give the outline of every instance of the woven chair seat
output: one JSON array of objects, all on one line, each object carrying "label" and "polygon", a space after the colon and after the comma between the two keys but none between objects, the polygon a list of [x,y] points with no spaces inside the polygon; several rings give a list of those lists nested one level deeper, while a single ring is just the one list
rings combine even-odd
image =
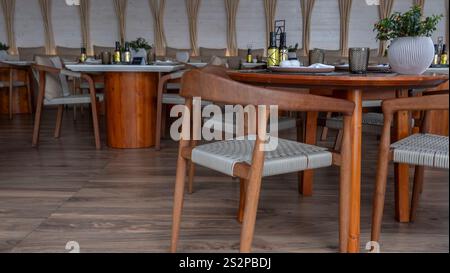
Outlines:
[{"label": "woven chair seat", "polygon": [[423,166],[449,169],[449,140],[447,136],[442,136],[427,134],[414,134],[391,145],[391,147],[394,151],[394,162]]},{"label": "woven chair seat", "polygon": [[[13,87],[22,87],[26,86],[26,83],[21,81],[13,81]],[[9,82],[4,81],[0,81],[0,88],[4,88],[9,87]]]},{"label": "woven chair seat", "polygon": [[[324,148],[282,139],[278,139],[278,145],[276,150],[265,153],[265,158],[263,174],[264,177],[324,167],[332,166],[332,154]],[[251,164],[253,149],[255,142],[250,136],[245,139],[236,139],[212,143],[199,146],[193,149],[191,158],[194,163],[209,168],[227,175],[233,176],[233,170],[236,163],[246,163]]]},{"label": "woven chair seat", "polygon": [[[73,95],[55,98],[51,99],[52,100],[45,99],[44,101],[44,105],[61,105],[82,104],[87,104],[91,103],[91,99],[89,94],[84,94],[80,95]],[[99,101],[103,101],[104,97],[103,94],[96,94],[97,97]]]}]

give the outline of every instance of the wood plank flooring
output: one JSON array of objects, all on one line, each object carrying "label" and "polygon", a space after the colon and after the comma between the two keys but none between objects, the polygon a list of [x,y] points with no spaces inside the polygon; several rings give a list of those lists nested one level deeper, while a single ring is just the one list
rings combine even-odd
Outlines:
[{"label": "wood plank flooring", "polygon": [[[48,110],[44,114],[40,148],[31,148],[32,117],[16,115],[12,122],[5,116],[0,116],[0,252],[66,252],[65,246],[68,241],[78,241],[82,252],[168,252],[170,239],[172,203],[177,145],[169,140],[163,141],[163,149],[158,152],[152,149],[136,150],[115,150],[105,147],[100,151],[95,150],[89,115],[81,116],[74,123],[71,110],[65,112],[61,140],[52,138],[56,111]],[[297,194],[296,174],[278,176],[264,180],[253,248],[254,252],[336,252],[338,248],[338,168],[326,168],[316,172],[313,196],[305,198]],[[179,252],[238,252],[240,226],[235,220],[239,190],[238,182],[209,170],[198,167],[195,182],[195,194],[186,196],[179,248]],[[394,221],[393,180],[391,167],[383,228],[381,251],[386,252],[449,252],[449,195],[448,170],[427,170],[425,187],[417,220],[415,224],[401,224]],[[370,227],[371,198],[375,174],[377,146],[376,136],[366,135],[364,139],[364,151],[362,197],[362,248],[369,239]],[[320,144],[331,145],[331,136],[328,142]]]}]

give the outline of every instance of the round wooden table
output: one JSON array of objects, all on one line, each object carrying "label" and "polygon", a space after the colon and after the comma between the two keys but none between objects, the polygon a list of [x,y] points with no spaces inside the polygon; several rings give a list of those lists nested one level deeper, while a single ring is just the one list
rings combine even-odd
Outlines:
[{"label": "round wooden table", "polygon": [[107,141],[107,145],[112,148],[126,149],[147,148],[151,147],[155,145],[156,105],[158,80],[160,73],[166,73],[176,71],[185,67],[178,65],[148,65],[144,66],[136,65],[80,65],[67,65],[66,67],[72,71],[88,73],[104,73],[105,82],[106,129]]},{"label": "round wooden table", "polygon": [[[360,247],[360,206],[361,164],[362,118],[363,110],[362,103],[363,99],[384,99],[408,96],[408,89],[428,89],[447,84],[448,89],[448,75],[431,73],[414,76],[378,73],[363,75],[353,75],[346,72],[340,73],[318,74],[283,74],[279,73],[238,71],[228,73],[234,80],[249,84],[274,87],[308,88],[311,93],[345,98],[355,103],[355,110],[352,120],[352,127],[351,146],[352,150],[351,163],[352,168],[351,173],[350,214],[348,238],[348,252],[358,252]],[[403,222],[409,221],[409,165],[396,164],[396,205],[397,219]],[[401,139],[409,136],[409,116],[407,112],[401,112],[396,115],[396,138]],[[305,142],[309,144],[316,144],[317,113],[307,113]],[[303,194],[310,195],[312,191],[312,185],[313,171],[304,171],[300,177],[299,185]]]}]

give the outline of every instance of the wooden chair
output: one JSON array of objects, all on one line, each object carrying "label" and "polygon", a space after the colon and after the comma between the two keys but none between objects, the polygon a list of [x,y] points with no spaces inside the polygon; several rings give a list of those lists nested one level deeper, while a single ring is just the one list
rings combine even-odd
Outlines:
[{"label": "wooden chair", "polygon": [[[62,120],[64,105],[85,104],[90,104],[92,113],[93,124],[96,149],[101,149],[101,145],[99,127],[97,105],[97,100],[103,100],[103,96],[100,94],[96,94],[93,80],[88,74],[77,73],[63,69],[57,68],[49,63],[46,65],[42,65],[43,57],[37,58],[38,64],[31,66],[36,73],[39,86],[39,91],[37,101],[35,120],[32,143],[33,147],[37,147],[39,139],[40,125],[43,106],[57,106],[58,108],[54,137],[59,139],[61,130]],[[89,83],[89,94],[75,95],[66,93],[62,85],[66,77],[81,78]]]},{"label": "wooden chair", "polygon": [[[179,145],[174,202],[171,251],[175,252],[177,247],[185,188],[186,169],[189,161],[240,179],[242,183],[240,206],[243,216],[240,252],[250,252],[253,236],[262,178],[263,177],[334,165],[340,165],[340,214],[339,229],[340,251],[346,252],[348,235],[350,176],[350,124],[355,105],[349,101],[332,98],[327,98],[306,94],[297,94],[287,91],[279,91],[241,84],[230,79],[224,70],[220,68],[209,67],[202,70],[193,70],[185,74],[182,80],[182,86],[181,95],[186,98],[186,107],[192,113],[193,97],[197,97],[217,103],[236,105],[260,105],[265,106],[266,111],[258,116],[259,128],[255,141],[249,138],[228,140],[199,146],[195,146],[193,141],[181,138]],[[339,154],[330,152],[323,148],[288,140],[278,139],[278,147],[273,152],[266,152],[258,148],[265,143],[262,139],[266,139],[267,134],[266,127],[268,117],[267,110],[269,105],[278,105],[280,110],[297,112],[302,111],[331,111],[345,114],[344,122],[345,126],[342,152]],[[191,123],[191,116],[184,116],[183,128]]]},{"label": "wooden chair", "polygon": [[14,80],[14,76],[16,71],[22,70],[26,69],[21,67],[7,64],[2,64],[0,67],[0,71],[6,71],[8,74],[8,81],[0,81],[0,89],[4,88],[8,88],[9,92],[8,93],[8,107],[9,117],[11,121],[13,118],[13,90],[20,88],[27,88],[28,105],[29,111],[31,115],[33,112],[33,104],[31,92],[31,87],[28,70],[26,74],[26,78],[25,82],[19,81]]},{"label": "wooden chair", "polygon": [[423,175],[424,167],[441,168],[449,169],[449,145],[448,136],[439,136],[430,134],[426,134],[426,125],[422,125],[422,134],[414,134],[391,145],[391,128],[393,121],[394,114],[400,111],[416,111],[449,110],[449,98],[448,94],[385,100],[382,105],[384,116],[384,124],[380,147],[376,183],[374,194],[372,222],[372,241],[379,241],[380,235],[386,189],[388,169],[388,165],[390,161],[397,163],[416,165],[410,216],[411,221],[414,221],[423,184]]}]

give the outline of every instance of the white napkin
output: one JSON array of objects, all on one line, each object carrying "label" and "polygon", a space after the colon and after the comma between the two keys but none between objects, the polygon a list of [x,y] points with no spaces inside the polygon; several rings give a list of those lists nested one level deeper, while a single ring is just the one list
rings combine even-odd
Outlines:
[{"label": "white napkin", "polygon": [[334,66],[330,65],[323,64],[319,63],[316,63],[311,65],[307,68],[321,69],[319,68],[335,68]]}]

